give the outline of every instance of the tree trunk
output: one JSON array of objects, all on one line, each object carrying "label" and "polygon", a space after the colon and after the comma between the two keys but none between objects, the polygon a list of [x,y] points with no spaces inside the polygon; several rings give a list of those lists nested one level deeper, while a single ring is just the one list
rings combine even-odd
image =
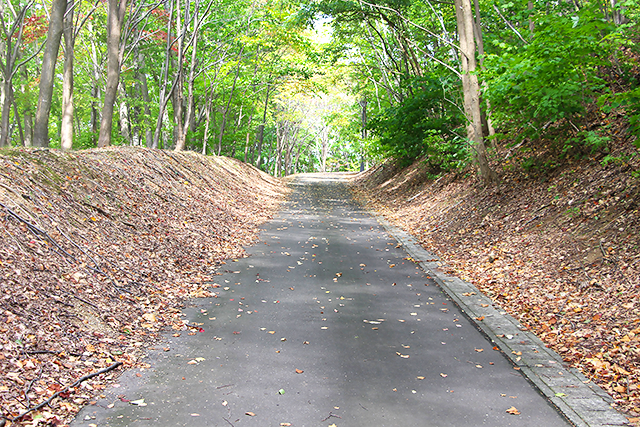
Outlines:
[{"label": "tree trunk", "polygon": [[326,173],[326,162],[328,155],[328,147],[329,129],[327,126],[323,126],[320,132],[321,144],[322,144],[321,149],[321,171]]},{"label": "tree trunk", "polygon": [[301,144],[298,144],[298,149],[295,157],[295,161],[293,167],[293,173],[297,173],[299,169],[299,162],[300,156],[302,151],[303,143],[299,143]]},{"label": "tree trunk", "polygon": [[361,107],[361,133],[362,143],[360,148],[361,154],[360,152],[361,157],[360,162],[360,172],[363,172],[365,167],[364,162],[364,144],[367,137],[367,131],[366,127],[367,123],[367,106],[368,102],[364,95],[359,102],[359,104]]},{"label": "tree trunk", "polygon": [[[89,37],[91,46],[92,73],[91,100],[91,114],[90,116],[91,130],[94,139],[100,129],[98,124],[100,120],[99,109],[99,105],[98,101],[101,96],[99,83],[101,75],[101,68],[98,62],[97,49],[94,37]],[[93,34],[93,25],[92,21],[89,21],[89,32]]]},{"label": "tree trunk", "polygon": [[612,11],[613,20],[616,25],[621,25],[630,22],[630,20],[624,16],[623,11],[624,13],[624,8],[621,8],[617,6],[618,0],[610,0],[611,7]]},{"label": "tree trunk", "polygon": [[256,140],[257,138],[257,148],[256,146],[257,156],[256,167],[260,169],[262,164],[262,150],[264,139],[264,131],[266,124],[266,119],[268,108],[268,104],[270,92],[270,86],[268,83],[265,98],[262,121],[260,125],[258,126]]},{"label": "tree trunk", "polygon": [[[173,95],[173,104],[175,127],[174,133],[175,143],[174,151],[179,151],[184,150],[186,143],[183,131],[183,124],[184,72],[183,68],[184,46],[184,38],[186,37],[188,16],[186,12],[184,18],[184,24],[181,20],[181,9],[180,0],[176,0],[176,17],[175,26],[178,30],[182,27],[181,36],[177,40],[177,64],[175,64],[176,75],[175,78],[177,82]],[[188,2],[184,5],[188,7]]]},{"label": "tree trunk", "polygon": [[284,136],[283,135],[283,126],[282,122],[276,122],[276,146],[275,163],[274,176],[279,177],[281,176],[282,164],[282,149]]},{"label": "tree trunk", "polygon": [[24,110],[24,147],[31,147],[33,144],[33,117],[31,105]]},{"label": "tree trunk", "polygon": [[14,120],[17,125],[19,133],[21,143],[24,147],[25,142],[25,139],[23,131],[20,117],[17,105],[14,97],[13,101],[14,115]]},{"label": "tree trunk", "polygon": [[250,115],[249,118],[247,126],[247,130],[245,143],[244,156],[244,163],[247,163],[247,160],[250,142],[250,133],[249,131],[251,124],[253,116],[254,115]]},{"label": "tree trunk", "polygon": [[183,115],[183,82],[184,80],[182,66],[182,61],[178,61],[177,64],[173,63],[177,73],[175,77],[177,82],[171,98],[173,107],[173,116],[175,125],[174,130],[174,139],[175,143],[174,148],[175,151],[180,151],[184,149],[185,143],[184,136],[182,131]]},{"label": "tree trunk", "polygon": [[228,113],[233,97],[236,85],[240,70],[240,63],[244,50],[244,46],[243,46],[238,56],[238,62],[231,90],[228,101],[225,108],[223,112],[222,122],[219,134],[218,141],[218,145],[217,154],[221,156],[222,145],[222,141],[226,125]]},{"label": "tree trunk", "polygon": [[[185,47],[185,51],[190,45],[192,50],[191,55],[191,59],[189,75],[187,84],[188,88],[187,103],[187,109],[183,125],[180,129],[181,134],[180,139],[180,145],[176,144],[176,151],[184,150],[186,147],[186,137],[190,126],[194,123],[193,119],[194,115],[194,108],[195,104],[194,99],[194,83],[196,74],[197,60],[197,47],[199,30],[198,9],[200,4],[196,1],[194,12],[192,18],[194,22],[193,32],[193,36],[188,46]],[[185,15],[185,22],[187,18]],[[185,24],[185,31],[186,29],[186,22]]]},{"label": "tree trunk", "polygon": [[153,143],[153,134],[148,122],[149,118],[151,117],[150,104],[150,99],[146,75],[146,67],[144,55],[143,55],[138,48],[137,56],[138,64],[137,78],[139,86],[139,90],[141,94],[144,105],[144,123],[137,123],[144,128],[145,136],[145,147],[151,147]]},{"label": "tree trunk", "polygon": [[[171,53],[172,25],[169,25],[167,29],[167,38],[165,50],[165,58],[163,68],[161,72],[162,80],[160,87],[159,102],[160,106],[156,121],[156,125],[153,138],[152,148],[159,148],[159,142],[162,132],[162,124],[166,114],[166,106],[170,97],[171,97],[174,89],[174,85],[169,89],[169,93],[167,93],[167,87],[170,64]],[[171,23],[173,20],[175,8],[174,1],[170,1],[169,22]]]},{"label": "tree trunk", "polygon": [[129,145],[133,145],[133,141],[131,131],[131,123],[130,119],[129,108],[126,102],[128,98],[125,89],[123,85],[119,85],[118,92],[120,96],[119,109],[119,117],[120,131],[121,135],[127,143]]},{"label": "tree trunk", "polygon": [[65,150],[71,150],[73,146],[73,117],[74,113],[73,94],[73,71],[74,49],[74,43],[73,8],[67,12],[64,22],[63,34],[65,43],[63,81],[62,106],[61,135],[61,148]]},{"label": "tree trunk", "polygon": [[52,8],[50,16],[50,21],[44,53],[39,88],[39,95],[35,120],[34,139],[34,146],[41,147],[49,146],[48,127],[53,91],[55,72],[55,68],[63,30],[63,21],[65,12],[67,8],[67,0],[53,0]]},{"label": "tree trunk", "polygon": [[100,126],[100,131],[98,141],[98,147],[105,147],[111,145],[111,135],[113,123],[113,118],[114,106],[116,101],[120,77],[120,44],[121,34],[126,8],[126,0],[109,0],[108,22],[107,29],[107,52],[108,56],[107,73],[107,79],[105,89],[104,101]]},{"label": "tree trunk", "polygon": [[[485,52],[484,53],[483,36],[481,22],[479,3],[478,0],[474,0],[475,17],[474,28],[474,33],[477,44],[477,48],[479,60],[479,65],[482,70],[486,70],[483,64]],[[490,136],[496,135],[491,118],[491,107],[490,103],[487,99],[485,102],[486,106],[486,115],[483,111],[481,117],[483,127],[483,131],[486,126],[486,134]],[[483,82],[482,86],[485,90],[487,88],[486,82]]]},{"label": "tree trunk", "polygon": [[5,80],[2,89],[2,93],[0,94],[0,98],[2,101],[2,110],[0,126],[1,126],[0,133],[0,147],[9,145],[9,140],[10,110],[12,105],[13,99],[13,91],[12,87],[11,80]]},{"label": "tree trunk", "polygon": [[456,16],[460,47],[460,57],[462,68],[462,81],[464,100],[464,107],[468,122],[467,129],[467,137],[472,142],[474,151],[474,159],[482,180],[487,184],[495,182],[497,178],[489,166],[482,134],[479,84],[476,72],[475,46],[474,39],[473,16],[469,0],[455,0]]}]

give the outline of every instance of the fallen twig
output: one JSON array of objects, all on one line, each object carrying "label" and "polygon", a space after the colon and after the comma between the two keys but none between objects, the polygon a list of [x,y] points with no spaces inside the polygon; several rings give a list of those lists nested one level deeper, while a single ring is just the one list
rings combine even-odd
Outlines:
[{"label": "fallen twig", "polygon": [[24,392],[25,399],[27,403],[27,407],[31,404],[30,400],[28,396],[29,392],[30,392],[33,385],[35,381],[40,379],[42,375],[42,368],[41,368],[39,373],[38,376],[33,378],[30,382],[27,388]]},{"label": "fallen twig", "polygon": [[[114,369],[123,364],[122,362],[116,362],[108,367],[96,372],[84,376],[79,379],[72,384],[67,386],[53,394],[50,398],[43,402],[25,411],[19,415],[13,418],[9,417],[5,417],[5,420],[8,420],[14,423],[21,419],[30,413],[38,410],[50,404],[52,400],[59,396],[61,394],[66,392],[71,388],[76,386],[85,381],[94,377],[110,371]],[[0,427],[2,427],[1,423]]]},{"label": "fallen twig", "polygon": [[98,310],[100,310],[100,308],[94,304],[76,295],[72,294],[67,294],[70,296],[77,299],[82,302],[91,306]]},{"label": "fallen twig", "polygon": [[4,204],[0,202],[0,206],[4,207],[9,214],[16,219],[21,222],[25,224],[30,231],[35,235],[46,238],[50,242],[55,246],[65,255],[71,259],[75,262],[77,262],[76,258],[70,254],[55,241],[48,233],[37,226],[31,223],[16,213],[10,208]]},{"label": "fallen twig", "polygon": [[335,418],[340,418],[341,420],[341,417],[332,413],[331,411],[328,416],[321,421],[323,422],[329,419],[330,418],[334,417]]}]

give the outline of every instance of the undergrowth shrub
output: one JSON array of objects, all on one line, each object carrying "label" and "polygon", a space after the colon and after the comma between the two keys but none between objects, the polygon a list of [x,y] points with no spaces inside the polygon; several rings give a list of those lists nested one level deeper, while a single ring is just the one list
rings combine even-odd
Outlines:
[{"label": "undergrowth shrub", "polygon": [[557,122],[563,119],[569,121],[586,112],[586,106],[593,103],[607,85],[598,72],[598,68],[608,63],[609,44],[603,41],[613,28],[596,10],[584,8],[572,15],[540,14],[535,17],[536,25],[532,41],[514,52],[510,50],[500,54],[488,55],[485,61],[487,69],[483,76],[487,84],[484,95],[492,105],[492,116],[497,122],[514,124],[523,130],[519,136],[536,138],[543,137],[549,123]]},{"label": "undergrowth shrub", "polygon": [[465,139],[460,136],[463,131],[464,115],[460,110],[446,100],[447,93],[454,93],[459,90],[459,80],[433,75],[415,78],[408,82],[413,95],[406,98],[403,102],[388,108],[370,120],[368,127],[371,132],[378,140],[381,154],[397,159],[406,166],[417,158],[424,157],[433,175],[466,165],[469,158],[469,150]]}]

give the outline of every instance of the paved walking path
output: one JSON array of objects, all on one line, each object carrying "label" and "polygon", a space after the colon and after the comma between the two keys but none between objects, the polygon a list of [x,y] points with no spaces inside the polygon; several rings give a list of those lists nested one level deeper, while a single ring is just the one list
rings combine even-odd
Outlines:
[{"label": "paved walking path", "polygon": [[[218,298],[196,300],[185,312],[190,323],[202,323],[203,332],[193,336],[167,337],[171,351],[150,351],[149,361],[153,368],[140,372],[129,372],[120,379],[121,387],[110,390],[98,404],[83,409],[73,426],[295,426],[380,427],[471,426],[559,426],[570,425],[551,403],[531,384],[506,356],[468,318],[436,282],[443,279],[422,269],[404,249],[411,242],[398,243],[374,217],[350,201],[349,193],[336,177],[306,175],[294,179],[294,192],[278,217],[264,226],[260,242],[248,250],[250,257],[226,264],[227,273],[218,277]],[[130,400],[144,399],[145,407],[121,401],[118,394]]]}]

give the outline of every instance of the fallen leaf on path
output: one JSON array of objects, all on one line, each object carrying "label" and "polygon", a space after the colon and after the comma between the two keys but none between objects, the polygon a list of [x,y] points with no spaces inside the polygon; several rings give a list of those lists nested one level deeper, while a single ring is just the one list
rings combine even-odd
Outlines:
[{"label": "fallen leaf on path", "polygon": [[513,406],[506,410],[507,413],[514,415],[520,415],[520,412]]},{"label": "fallen leaf on path", "polygon": [[440,375],[441,377],[446,378],[448,375],[444,373],[440,373]]},{"label": "fallen leaf on path", "polygon": [[256,414],[252,412],[248,411],[250,412],[245,412],[245,415],[253,417],[257,415]]},{"label": "fallen leaf on path", "polygon": [[136,400],[135,400],[128,402],[132,405],[137,406],[147,406],[147,405],[144,398]]},{"label": "fallen leaf on path", "polygon": [[302,374],[304,371],[300,369],[295,369],[295,372],[298,374]]},{"label": "fallen leaf on path", "polygon": [[415,379],[422,380],[426,379],[425,378],[424,376],[419,376]]},{"label": "fallen leaf on path", "polygon": [[292,424],[287,422],[280,423],[280,426],[283,427],[288,427],[292,426]]}]

